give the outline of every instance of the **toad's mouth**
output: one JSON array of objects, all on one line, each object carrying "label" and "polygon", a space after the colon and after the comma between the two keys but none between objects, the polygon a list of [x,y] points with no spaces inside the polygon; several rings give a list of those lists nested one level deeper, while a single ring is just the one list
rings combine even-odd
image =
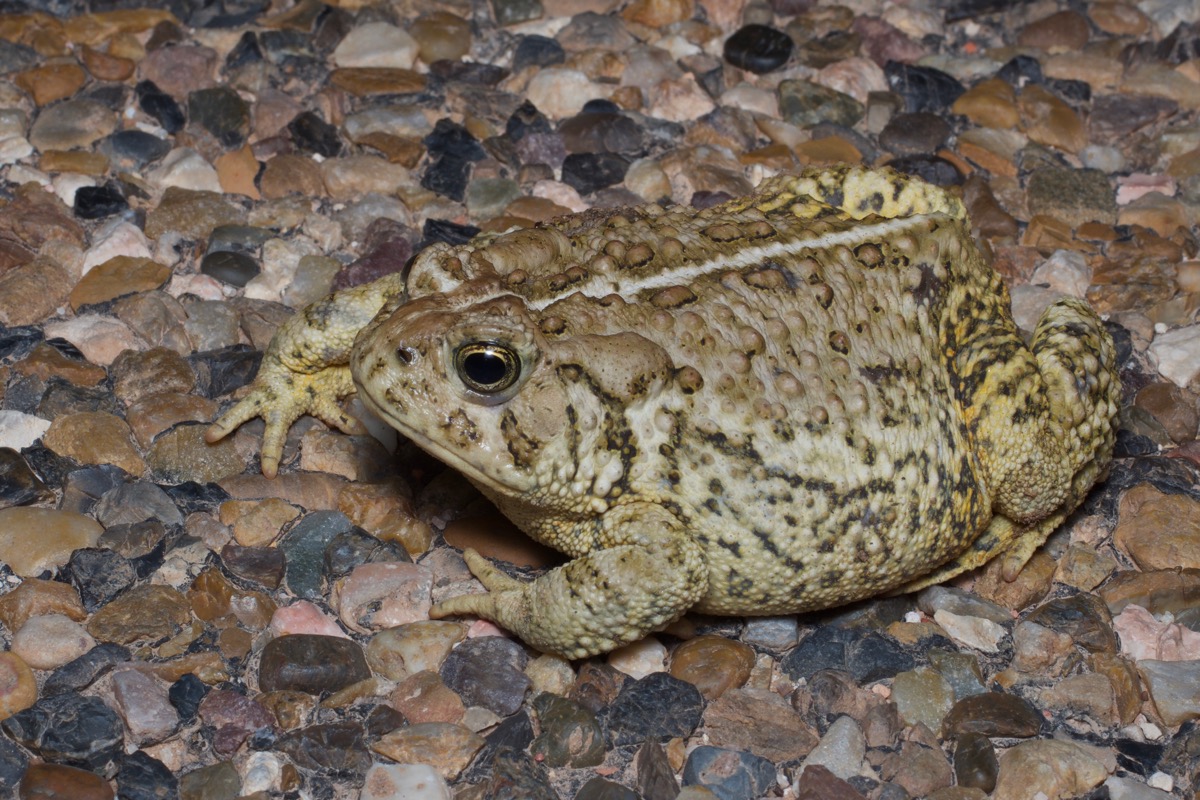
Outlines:
[{"label": "toad's mouth", "polygon": [[[422,427],[414,426],[402,416],[398,416],[392,409],[378,402],[369,387],[360,385],[358,395],[367,410],[433,457],[462,474],[484,491],[511,493],[514,487],[489,474],[477,465],[480,460],[495,460],[498,464],[507,454],[490,453],[492,449],[483,438],[459,437],[458,447],[451,447],[443,440],[429,436]],[[467,460],[463,453],[469,451],[473,460]],[[447,426],[454,425],[452,420]]]}]

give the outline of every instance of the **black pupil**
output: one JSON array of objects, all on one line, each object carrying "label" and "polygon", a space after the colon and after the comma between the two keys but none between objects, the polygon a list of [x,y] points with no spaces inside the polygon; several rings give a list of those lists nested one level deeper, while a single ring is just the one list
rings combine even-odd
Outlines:
[{"label": "black pupil", "polygon": [[475,383],[482,386],[489,386],[501,382],[507,374],[507,360],[492,351],[478,351],[468,354],[463,361],[463,368],[467,376]]}]

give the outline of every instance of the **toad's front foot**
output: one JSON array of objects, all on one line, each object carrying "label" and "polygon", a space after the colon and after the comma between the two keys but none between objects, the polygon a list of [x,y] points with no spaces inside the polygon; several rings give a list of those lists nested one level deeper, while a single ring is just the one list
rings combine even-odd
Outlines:
[{"label": "toad's front foot", "polygon": [[359,421],[344,412],[338,403],[339,399],[353,393],[354,389],[348,366],[331,366],[312,373],[299,373],[290,370],[268,354],[248,394],[216,420],[204,433],[209,444],[220,440],[251,419],[261,417],[266,423],[261,450],[261,470],[268,479],[277,474],[288,430],[294,421],[304,414],[310,414],[331,426],[347,433],[364,433],[365,429]]}]

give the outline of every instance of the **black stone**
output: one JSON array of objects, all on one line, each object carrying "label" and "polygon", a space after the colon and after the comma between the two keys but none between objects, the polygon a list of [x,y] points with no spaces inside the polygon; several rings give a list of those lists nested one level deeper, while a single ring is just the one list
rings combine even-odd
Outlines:
[{"label": "black stone", "polygon": [[894,159],[887,165],[899,171],[912,175],[932,184],[945,187],[961,185],[964,177],[952,163],[938,156],[922,155],[908,155]]},{"label": "black stone", "polygon": [[928,113],[901,113],[893,117],[879,134],[880,145],[898,155],[932,154],[944,144],[951,134],[951,127],[942,116]]},{"label": "black stone", "polygon": [[1180,23],[1172,32],[1155,46],[1155,55],[1158,60],[1173,66],[1178,66],[1190,60],[1200,59],[1200,24],[1194,23]]},{"label": "black stone", "polygon": [[436,157],[431,161],[421,179],[421,186],[439,195],[461,202],[464,198],[470,175],[472,162],[461,158],[450,156]]},{"label": "black stone", "polygon": [[122,756],[124,726],[119,717],[98,697],[85,697],[69,693],[40,699],[35,705],[0,722],[0,727],[12,738],[49,762],[80,767],[102,773]]},{"label": "black stone", "polygon": [[259,274],[258,259],[247,253],[231,251],[225,251],[220,251],[206,254],[204,258],[200,259],[200,272],[235,287],[243,287]]},{"label": "black stone", "polygon": [[[78,464],[66,457],[58,455],[39,442],[22,450],[21,454],[31,467],[42,479],[47,485],[62,486],[68,474],[78,468]],[[64,503],[59,509],[68,510],[64,499]]]},{"label": "black stone", "polygon": [[195,512],[208,510],[232,498],[227,491],[215,483],[200,484],[193,481],[189,481],[181,484],[163,487],[165,491],[179,510],[185,517]]},{"label": "black stone", "polygon": [[315,153],[326,158],[338,156],[343,151],[344,146],[339,136],[337,127],[327,122],[314,112],[306,111],[296,116],[287,126],[293,141],[301,151]]},{"label": "black stone", "polygon": [[950,23],[968,19],[974,19],[979,17],[1009,10],[1028,4],[1031,0],[954,0],[943,9],[945,22]]},{"label": "black stone", "polygon": [[620,746],[640,743],[650,738],[664,739],[689,736],[700,723],[704,705],[703,697],[694,685],[663,672],[658,672],[626,685],[607,709],[602,713],[601,718],[614,745]]},{"label": "black stone", "polygon": [[139,522],[119,524],[108,527],[98,542],[99,546],[113,550],[129,560],[138,579],[145,579],[162,565],[168,545],[167,528],[162,522],[156,519],[150,519]]},{"label": "black stone", "polygon": [[64,415],[82,412],[99,411],[121,416],[121,409],[110,389],[103,387],[90,387],[77,385],[55,376],[48,382],[46,390],[38,404],[37,415],[52,420]]},{"label": "black stone", "polygon": [[184,127],[186,120],[183,110],[173,97],[160,89],[152,81],[144,80],[136,84],[135,91],[141,109],[156,120],[165,131],[170,134],[178,133]]},{"label": "black stone", "polygon": [[1117,432],[1113,453],[1115,458],[1129,458],[1151,456],[1157,455],[1161,451],[1161,447],[1152,439],[1145,435],[1134,433],[1124,428],[1120,428]]},{"label": "black stone", "polygon": [[246,31],[230,51],[225,60],[225,69],[231,71],[253,64],[260,63],[264,57],[257,35],[254,31]]},{"label": "black stone", "polygon": [[942,113],[947,112],[956,99],[965,92],[965,87],[956,79],[947,73],[937,69],[889,61],[883,68],[891,90],[904,97],[907,112],[919,112]]},{"label": "black stone", "polygon": [[131,651],[126,647],[111,642],[98,644],[86,653],[54,670],[47,679],[41,692],[44,697],[79,691],[89,686],[96,680],[108,672],[115,666],[129,661],[132,656]]},{"label": "black stone", "polygon": [[552,768],[567,766],[577,768],[597,766],[603,762],[605,755],[605,737],[596,717],[592,712],[573,700],[542,691],[534,700],[533,704],[539,721],[540,733],[530,747],[530,751],[538,761]]},{"label": "black stone", "polygon": [[262,352],[246,345],[234,345],[225,348],[194,354],[187,359],[197,374],[198,388],[206,397],[215,398],[225,395],[250,382],[257,373],[262,359]]},{"label": "black stone", "polygon": [[244,143],[249,130],[250,118],[249,106],[233,88],[223,86],[192,91],[188,99],[188,116],[192,123],[202,128],[212,135],[223,147],[230,150],[240,148]]},{"label": "black stone", "polygon": [[510,72],[504,68],[491,64],[477,62],[467,62],[456,60],[443,59],[434,62],[430,65],[429,70],[431,75],[443,80],[483,87],[493,87],[509,76]]},{"label": "black stone", "polygon": [[285,579],[288,590],[298,597],[315,600],[322,597],[324,584],[325,554],[329,543],[339,534],[355,527],[342,512],[330,511],[319,511],[308,514],[282,537],[276,546],[285,554],[287,566]]},{"label": "black stone", "polygon": [[487,153],[477,139],[463,126],[444,118],[436,123],[434,130],[423,139],[423,143],[431,156],[446,156],[459,158],[468,161],[478,161],[486,157]]},{"label": "black stone", "polygon": [[0,363],[9,364],[24,358],[43,340],[44,336],[40,329],[30,326],[5,327],[0,324]]},{"label": "black stone", "polygon": [[1186,721],[1164,747],[1163,754],[1157,766],[1158,770],[1168,773],[1177,779],[1177,788],[1181,782],[1189,785],[1193,792],[1200,789],[1200,728],[1195,720]]},{"label": "black stone", "polygon": [[278,746],[299,768],[338,777],[357,778],[365,774],[373,762],[365,741],[365,732],[360,724],[353,722],[338,722],[326,724],[320,724],[289,732],[279,737]]},{"label": "black stone", "polygon": [[559,800],[559,796],[552,786],[546,769],[524,753],[505,748],[497,753],[492,760],[492,769],[484,784],[483,797],[500,800]]},{"label": "black stone", "polygon": [[43,500],[52,500],[55,494],[42,482],[19,452],[11,448],[3,447],[0,451],[0,508],[26,505]]},{"label": "black stone", "polygon": [[852,633],[845,629],[832,626],[820,626],[806,637],[781,660],[780,667],[794,680],[808,680],[819,671],[828,669],[846,671],[847,646],[854,637]]},{"label": "black stone", "polygon": [[37,65],[41,60],[36,50],[24,45],[0,39],[0,74],[6,74],[21,71]]},{"label": "black stone", "polygon": [[76,190],[74,201],[74,212],[77,217],[90,220],[101,219],[123,212],[129,207],[125,197],[113,181],[100,186],[83,186]]},{"label": "black stone", "polygon": [[168,699],[179,715],[181,724],[185,725],[196,718],[200,704],[209,691],[209,687],[193,673],[188,673],[178,678],[168,689]]},{"label": "black stone", "polygon": [[611,153],[572,153],[565,158],[562,167],[562,181],[573,187],[582,195],[587,195],[599,190],[622,182],[630,164],[623,156]]},{"label": "black stone", "polygon": [[765,74],[780,68],[786,64],[792,55],[795,45],[791,37],[782,31],[765,25],[751,24],[743,27],[730,36],[724,44],[724,57],[726,61],[736,67],[758,74]]},{"label": "black stone", "polygon": [[[111,464],[71,470],[62,482],[63,488],[63,502],[59,508],[89,515],[103,495],[124,483],[128,476],[123,470]],[[26,451],[27,458],[30,451]]]},{"label": "black stone", "polygon": [[518,72],[527,67],[545,67],[564,63],[566,58],[564,49],[556,40],[542,35],[532,34],[521,37],[514,51],[512,68],[514,72]]},{"label": "black stone", "polygon": [[492,775],[495,760],[501,753],[525,753],[534,739],[533,725],[528,712],[523,709],[503,720],[489,733],[485,736],[485,743],[461,778],[466,782],[474,783],[487,779]]},{"label": "black stone", "polygon": [[1164,745],[1134,740],[1118,739],[1113,744],[1116,753],[1119,766],[1129,772],[1148,777],[1156,770],[1164,751]]},{"label": "black stone", "polygon": [[553,132],[553,127],[548,119],[530,102],[526,100],[510,116],[506,122],[505,134],[514,142],[518,141],[532,133],[548,134]]},{"label": "black stone", "polygon": [[105,548],[81,548],[73,551],[66,568],[66,576],[78,592],[86,610],[91,613],[105,605],[131,586],[137,579],[136,571],[129,560],[113,550]]},{"label": "black stone", "polygon": [[259,42],[267,60],[275,64],[287,65],[294,70],[310,61],[315,54],[312,45],[311,36],[306,32],[295,30],[267,30],[260,33]]},{"label": "black stone", "polygon": [[170,152],[171,143],[150,133],[134,129],[130,129],[113,133],[98,144],[97,149],[105,154],[125,168],[139,169],[164,157]]},{"label": "black stone", "polygon": [[916,665],[915,659],[896,640],[875,631],[869,631],[852,642],[847,649],[847,668],[852,677],[860,684],[866,684],[893,677],[899,673],[914,669]]},{"label": "black stone", "polygon": [[274,547],[249,547],[230,542],[221,549],[221,558],[230,574],[247,581],[253,582],[272,590],[277,589],[282,581],[286,567],[284,552]]},{"label": "black stone", "polygon": [[456,223],[451,221],[433,218],[427,218],[422,229],[422,240],[416,249],[418,252],[431,244],[438,242],[444,242],[451,245],[460,245],[466,243],[479,234],[481,229],[475,226]]},{"label": "black stone", "polygon": [[315,694],[337,691],[371,676],[361,645],[351,640],[339,637],[304,634],[295,634],[276,638],[267,643],[261,654],[259,681],[262,691],[292,690]]},{"label": "black stone", "polygon": [[1041,85],[1045,80],[1040,62],[1031,56],[1023,55],[1018,55],[1006,62],[994,76],[1005,81],[1018,90],[1031,83]]},{"label": "black stone", "polygon": [[622,109],[613,101],[601,98],[596,98],[588,101],[584,104],[579,113],[619,113]]},{"label": "black stone", "polygon": [[123,758],[116,776],[119,797],[123,800],[171,800],[178,797],[178,778],[162,762],[139,750]]},{"label": "black stone", "polygon": [[1092,90],[1090,85],[1082,81],[1070,79],[1046,79],[1045,88],[1069,104],[1077,106],[1085,106],[1092,102]]},{"label": "black stone", "polygon": [[523,647],[514,641],[500,637],[478,637],[462,643],[452,651],[440,669],[440,674],[446,686],[459,695],[465,704],[482,706],[501,716],[513,715],[519,708],[531,683],[524,670],[529,659]]},{"label": "black stone", "polygon": [[347,575],[357,566],[367,563],[384,563],[399,562],[412,563],[412,559],[400,544],[393,542],[385,542],[357,527],[338,534],[326,546],[324,554],[324,576],[328,582]]},{"label": "black stone", "polygon": [[12,791],[17,787],[28,766],[28,759],[24,752],[15,744],[4,738],[0,738],[0,791]]}]

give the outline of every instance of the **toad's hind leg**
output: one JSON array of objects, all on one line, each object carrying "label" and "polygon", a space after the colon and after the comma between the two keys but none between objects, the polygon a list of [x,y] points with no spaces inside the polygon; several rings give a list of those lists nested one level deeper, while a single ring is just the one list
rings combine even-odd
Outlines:
[{"label": "toad's hind leg", "polygon": [[987,322],[963,324],[955,364],[959,399],[979,457],[995,517],[989,526],[955,559],[919,581],[925,586],[976,567],[1004,552],[1003,576],[1011,581],[1033,553],[1081,502],[1089,488],[1103,475],[1111,459],[1120,389],[1113,342],[1097,316],[1083,301],[1064,298],[1047,308],[1027,349],[1003,314]]},{"label": "toad's hind leg", "polygon": [[508,578],[471,550],[464,554],[469,568],[489,591],[485,594],[460,595],[443,601],[431,609],[431,618],[470,614],[497,622],[539,650],[576,659],[606,652],[636,640],[682,616],[708,590],[708,572],[703,552],[678,519],[658,505],[634,503],[611,510],[600,524],[595,548],[566,564],[549,571],[527,583]]}]

